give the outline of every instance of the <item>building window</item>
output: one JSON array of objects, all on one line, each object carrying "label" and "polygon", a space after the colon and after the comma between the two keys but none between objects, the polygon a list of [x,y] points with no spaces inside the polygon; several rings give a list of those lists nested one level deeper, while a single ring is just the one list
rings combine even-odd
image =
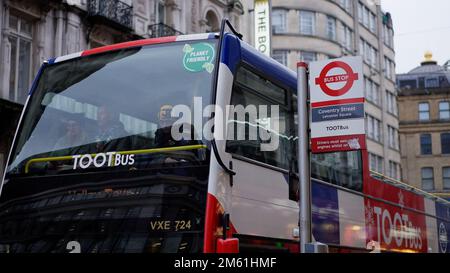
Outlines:
[{"label": "building window", "polygon": [[287,31],[286,26],[286,17],[287,11],[283,9],[274,9],[272,15],[272,29],[274,33],[284,33]]},{"label": "building window", "polygon": [[425,77],[419,77],[417,81],[418,83],[418,88],[420,89],[424,89],[425,87]]},{"label": "building window", "polygon": [[439,103],[439,119],[444,120],[450,119],[450,102],[446,101],[443,101]]},{"label": "building window", "polygon": [[443,170],[443,188],[446,190],[450,190],[450,167],[444,167]]},{"label": "building window", "polygon": [[360,39],[360,53],[363,57],[364,55],[364,61],[368,64],[374,68],[377,68],[378,61],[378,50],[374,47],[369,44],[369,43],[362,39]]},{"label": "building window", "polygon": [[312,62],[317,60],[317,54],[314,52],[305,51],[301,51],[300,54],[300,60],[307,63]]},{"label": "building window", "polygon": [[373,63],[371,61],[371,56],[370,51],[371,53],[371,48],[370,44],[369,44],[366,42],[364,42],[364,58],[367,63],[369,64]]},{"label": "building window", "polygon": [[328,39],[333,40],[333,41],[336,40],[336,19],[332,17],[328,16],[327,19],[327,35]]},{"label": "building window", "polygon": [[338,0],[338,4],[347,12],[351,14],[353,13],[352,10],[352,6],[351,4],[352,0]]},{"label": "building window", "polygon": [[358,19],[359,23],[363,24],[363,13],[364,7],[362,3],[360,1],[358,4]]},{"label": "building window", "polygon": [[441,136],[441,153],[444,154],[450,154],[450,133],[442,133]]},{"label": "building window", "polygon": [[419,120],[422,121],[426,121],[430,119],[429,104],[430,103],[424,102],[420,103],[419,104]]},{"label": "building window", "polygon": [[396,116],[398,115],[398,111],[397,102],[396,96],[391,92],[388,90],[386,90],[386,97],[387,107],[388,113],[392,114]]},{"label": "building window", "polygon": [[389,60],[385,57],[384,60],[384,74],[386,78],[389,78],[391,73],[390,68]]},{"label": "building window", "polygon": [[314,12],[306,11],[300,11],[300,33],[304,35],[314,35],[315,33],[315,14]]},{"label": "building window", "polygon": [[371,57],[371,61],[370,63],[373,68],[377,68],[378,60],[378,50],[377,50],[373,47],[371,47],[370,52]]},{"label": "building window", "polygon": [[428,155],[432,154],[432,141],[431,134],[421,134],[420,136],[420,140],[421,154],[424,155]]},{"label": "building window", "polygon": [[363,25],[368,28],[369,26],[369,16],[370,12],[365,6],[363,9]]},{"label": "building window", "polygon": [[359,1],[358,10],[358,21],[365,27],[373,33],[376,34],[377,30],[377,24],[376,15],[372,12],[360,2]]},{"label": "building window", "polygon": [[385,45],[390,46],[389,43],[389,39],[388,34],[389,36],[388,27],[386,24],[383,24],[383,29],[382,33],[383,37],[383,43],[384,41]]},{"label": "building window", "polygon": [[394,179],[398,180],[400,179],[399,174],[399,164],[393,161],[389,161],[389,177],[393,178]]},{"label": "building window", "polygon": [[369,158],[370,170],[375,172],[382,173],[383,173],[383,159],[382,157],[375,154],[369,153]]},{"label": "building window", "polygon": [[375,14],[371,13],[370,12],[370,17],[369,28],[371,32],[376,33],[376,18]]},{"label": "building window", "polygon": [[220,22],[218,17],[214,11],[210,10],[209,10],[206,15],[206,23],[207,29],[206,27],[206,32],[216,32],[220,31]]},{"label": "building window", "polygon": [[10,65],[9,96],[10,100],[20,103],[24,103],[26,99],[30,87],[31,79],[32,57],[31,53],[32,39],[32,24],[31,22],[15,16],[11,14],[9,20],[10,33],[9,40],[11,46],[10,55]]},{"label": "building window", "polygon": [[427,78],[425,82],[425,87],[428,88],[437,88],[439,87],[439,83],[438,78]]},{"label": "building window", "polygon": [[361,39],[359,41],[359,53],[364,59],[365,54],[364,56],[365,49],[364,47],[365,43],[364,45],[364,41],[365,40]]},{"label": "building window", "polygon": [[422,187],[423,190],[430,191],[434,190],[434,181],[433,168],[429,167],[426,167],[421,169]]},{"label": "building window", "polygon": [[380,94],[379,87],[375,82],[374,82],[367,78],[365,78],[365,88],[366,96],[367,100],[377,105],[380,105],[380,97],[379,92]]},{"label": "building window", "polygon": [[392,48],[394,48],[394,33],[393,29],[389,28],[388,30],[388,34],[389,46]]},{"label": "building window", "polygon": [[344,34],[342,43],[345,48],[350,51],[354,50],[353,49],[353,31],[347,26],[345,25],[343,26]]},{"label": "building window", "polygon": [[384,73],[385,77],[391,80],[394,80],[395,78],[395,66],[394,62],[389,59],[390,58],[384,57]]},{"label": "building window", "polygon": [[388,129],[388,135],[389,147],[393,149],[398,150],[399,149],[398,134],[398,130],[393,127],[388,125],[387,127]]},{"label": "building window", "polygon": [[387,24],[383,24],[383,40],[385,44],[386,45],[391,48],[393,48],[394,47],[393,42],[393,30],[386,25]]},{"label": "building window", "polygon": [[286,66],[288,66],[288,60],[287,55],[288,57],[288,51],[286,50],[274,50],[272,55],[273,59],[274,59],[280,63]]},{"label": "building window", "polygon": [[369,115],[367,115],[367,132],[368,138],[376,141],[381,142],[381,121]]},{"label": "building window", "polygon": [[397,85],[401,88],[399,89],[413,89],[417,88],[417,80],[415,79],[411,79],[413,80],[399,80],[399,84]]},{"label": "building window", "polygon": [[165,0],[159,0],[155,2],[156,6],[156,23],[160,23],[164,24],[166,21],[165,3]]}]

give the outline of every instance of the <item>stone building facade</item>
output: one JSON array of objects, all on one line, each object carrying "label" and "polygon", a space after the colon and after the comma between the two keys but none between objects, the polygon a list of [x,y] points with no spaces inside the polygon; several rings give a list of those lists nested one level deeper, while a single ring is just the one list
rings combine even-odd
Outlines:
[{"label": "stone building facade", "polygon": [[[300,60],[308,62],[351,55],[362,55],[364,59],[365,90],[368,145],[371,169],[395,179],[401,179],[401,161],[399,148],[397,98],[395,83],[395,55],[393,41],[394,33],[392,19],[389,13],[384,13],[376,0],[272,0],[272,57],[292,69],[296,70],[296,63]],[[253,44],[253,0],[245,0],[244,5],[249,7],[249,12],[244,14],[243,19],[242,31],[246,40]]]},{"label": "stone building facade", "polygon": [[25,101],[34,77],[43,61],[50,58],[104,45],[138,39],[183,34],[218,31],[220,27],[220,20],[224,17],[228,17],[234,25],[239,26],[239,21],[244,9],[239,0],[13,0],[0,0],[0,127],[0,175],[4,166],[22,107]]},{"label": "stone building facade", "polygon": [[397,75],[397,81],[399,92],[398,100],[399,104],[401,148],[402,162],[404,172],[404,180],[411,185],[436,194],[450,200],[450,66],[450,62],[442,66],[433,61],[431,54],[427,52],[425,61],[408,73]]}]

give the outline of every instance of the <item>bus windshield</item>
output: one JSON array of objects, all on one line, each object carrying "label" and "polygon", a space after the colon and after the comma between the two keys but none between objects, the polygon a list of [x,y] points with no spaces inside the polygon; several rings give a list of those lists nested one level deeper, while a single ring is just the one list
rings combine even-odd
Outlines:
[{"label": "bus windshield", "polygon": [[[171,153],[170,157],[183,162],[204,160],[204,142],[199,138],[194,138],[197,129],[190,125],[193,136],[188,140],[174,140],[171,136],[172,123],[178,119],[171,116],[171,110],[176,105],[185,105],[192,109],[195,98],[201,98],[204,103],[209,103],[213,78],[215,47],[214,41],[195,41],[138,47],[88,56],[50,65],[43,70],[20,129],[7,171],[8,175],[46,175],[64,172],[84,172],[111,167],[140,169],[167,162],[167,153]],[[205,48],[209,55],[207,64],[186,64],[186,52],[197,48]]]},{"label": "bus windshield", "polygon": [[[179,117],[170,114],[175,106],[182,105],[192,110],[195,101],[199,99],[205,104],[210,102],[214,70],[215,41],[185,42],[143,46],[97,54],[48,65],[43,70],[29,102],[18,132],[0,196],[0,252],[89,252],[99,253],[122,252],[201,252],[202,248],[209,168],[209,150],[204,139],[195,136],[179,138],[173,137],[171,131]],[[187,124],[188,131],[199,131],[184,118],[182,125]],[[208,53],[208,58],[201,59],[195,56]]]}]

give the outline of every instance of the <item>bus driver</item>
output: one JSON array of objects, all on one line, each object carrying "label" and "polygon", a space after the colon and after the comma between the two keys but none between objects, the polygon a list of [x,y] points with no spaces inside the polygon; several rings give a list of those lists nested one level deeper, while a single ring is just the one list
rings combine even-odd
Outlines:
[{"label": "bus driver", "polygon": [[96,143],[96,152],[121,151],[127,150],[131,148],[131,144],[129,139],[125,138],[128,134],[125,130],[123,124],[119,120],[119,113],[113,111],[105,106],[101,106],[98,108],[97,117],[98,127],[94,139]]}]

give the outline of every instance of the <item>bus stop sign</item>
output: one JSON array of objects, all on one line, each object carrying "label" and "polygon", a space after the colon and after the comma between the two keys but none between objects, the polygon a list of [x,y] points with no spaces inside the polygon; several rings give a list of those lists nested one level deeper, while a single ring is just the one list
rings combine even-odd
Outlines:
[{"label": "bus stop sign", "polygon": [[[335,97],[341,96],[348,92],[353,85],[356,80],[358,80],[358,73],[354,73],[351,66],[344,62],[340,61],[333,61],[326,65],[321,72],[319,78],[318,76],[315,80],[316,85],[319,85],[323,92],[330,96]],[[337,82],[345,82],[345,84],[342,88],[334,89],[330,88],[328,84],[335,83]],[[344,70],[346,74],[341,74],[329,75],[329,72],[335,68],[340,68]]]},{"label": "bus stop sign", "polygon": [[355,57],[347,57],[336,59],[313,62],[310,65],[310,77],[309,84],[310,88],[311,130],[311,149],[313,153],[318,153],[333,152],[365,149],[366,145],[365,136],[364,103],[363,64],[361,56]]}]

